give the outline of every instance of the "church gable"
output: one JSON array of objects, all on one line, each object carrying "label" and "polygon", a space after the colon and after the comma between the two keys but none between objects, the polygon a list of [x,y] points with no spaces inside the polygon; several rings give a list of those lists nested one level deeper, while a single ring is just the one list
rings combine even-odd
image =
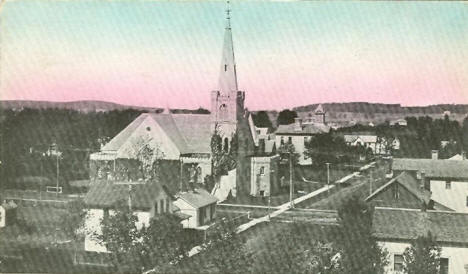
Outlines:
[{"label": "church gable", "polygon": [[131,159],[135,158],[135,155],[142,145],[147,144],[154,148],[159,150],[162,154],[162,158],[168,160],[175,160],[179,159],[180,151],[173,139],[174,136],[169,135],[160,125],[158,122],[151,118],[149,114],[141,114],[147,117],[135,128],[128,138],[117,151],[117,158],[126,158]]}]

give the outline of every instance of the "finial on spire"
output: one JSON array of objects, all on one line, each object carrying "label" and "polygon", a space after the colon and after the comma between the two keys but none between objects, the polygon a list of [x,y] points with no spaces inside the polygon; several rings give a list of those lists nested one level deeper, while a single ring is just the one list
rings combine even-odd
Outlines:
[{"label": "finial on spire", "polygon": [[227,0],[226,3],[226,14],[227,24],[227,28],[230,28],[230,15],[231,11],[230,6],[230,0]]}]

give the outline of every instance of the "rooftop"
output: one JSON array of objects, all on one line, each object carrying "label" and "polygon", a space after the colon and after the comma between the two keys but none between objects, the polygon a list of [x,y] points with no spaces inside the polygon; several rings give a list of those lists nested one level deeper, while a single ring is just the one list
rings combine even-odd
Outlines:
[{"label": "rooftop", "polygon": [[425,235],[429,232],[436,237],[437,241],[442,243],[459,244],[468,244],[468,214],[443,211],[425,211],[411,209],[381,208],[376,207],[374,211],[373,220],[373,234],[377,239],[384,240],[412,240]]},{"label": "rooftop", "polygon": [[[97,181],[95,181],[90,185],[90,189],[84,198],[84,202],[88,207],[107,208],[114,206],[116,202],[123,200],[127,201],[129,193],[128,182]],[[153,206],[154,200],[161,192],[163,192],[170,197],[170,194],[166,187],[156,182],[142,182],[142,184],[136,184],[132,186],[132,207],[139,209],[149,209]]]},{"label": "rooftop", "polygon": [[371,195],[366,198],[366,201],[372,200],[373,198],[391,185],[397,183],[405,188],[411,193],[424,203],[428,204],[430,201],[431,195],[430,191],[420,187],[420,182],[410,174],[406,172],[402,172],[402,173],[374,191]]},{"label": "rooftop", "polygon": [[127,142],[138,127],[149,117],[155,121],[162,129],[177,147],[181,154],[196,153],[210,153],[211,124],[210,115],[204,114],[175,114],[165,113],[161,114],[151,113],[144,113],[139,116],[102,148],[102,151],[117,151]]},{"label": "rooftop", "polygon": [[196,208],[200,208],[218,202],[218,199],[207,191],[203,189],[200,188],[185,192],[181,192],[177,194],[176,198],[179,198],[185,201]]},{"label": "rooftop", "polygon": [[447,160],[425,159],[396,158],[395,158],[394,157],[392,165],[392,170],[397,171],[420,171],[424,172],[426,177],[435,178],[451,178],[468,179],[468,162],[461,160]]},{"label": "rooftop", "polygon": [[326,133],[330,131],[330,127],[326,125],[318,123],[302,124],[299,130],[298,129],[295,123],[291,123],[293,124],[283,125],[279,125],[275,133],[275,134],[280,135],[310,135],[322,133]]}]

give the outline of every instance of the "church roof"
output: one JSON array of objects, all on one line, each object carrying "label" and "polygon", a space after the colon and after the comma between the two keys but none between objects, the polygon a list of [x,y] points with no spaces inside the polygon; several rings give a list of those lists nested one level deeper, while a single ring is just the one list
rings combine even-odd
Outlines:
[{"label": "church roof", "polygon": [[210,115],[204,114],[167,114],[145,113],[139,116],[107,144],[102,149],[102,151],[118,151],[129,139],[132,134],[142,123],[146,119],[150,117],[156,122],[176,146],[181,154],[198,153],[210,153],[211,125],[211,120]]}]

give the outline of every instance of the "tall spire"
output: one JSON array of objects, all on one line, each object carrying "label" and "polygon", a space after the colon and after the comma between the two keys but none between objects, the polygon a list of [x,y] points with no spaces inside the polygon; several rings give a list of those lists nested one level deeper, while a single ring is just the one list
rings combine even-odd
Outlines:
[{"label": "tall spire", "polygon": [[231,27],[230,20],[231,9],[230,8],[230,2],[231,1],[227,0],[226,19],[226,23],[224,41],[222,56],[222,60],[221,64],[218,87],[221,93],[227,93],[231,91],[237,91],[238,89],[237,82],[236,67],[235,63],[233,43]]}]

